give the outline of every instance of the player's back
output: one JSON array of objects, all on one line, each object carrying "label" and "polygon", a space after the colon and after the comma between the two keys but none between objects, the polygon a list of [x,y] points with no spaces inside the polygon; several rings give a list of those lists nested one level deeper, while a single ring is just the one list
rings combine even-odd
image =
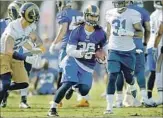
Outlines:
[{"label": "player's back", "polygon": [[141,21],[140,13],[135,10],[131,9],[126,9],[126,11],[124,11],[124,12],[120,14],[117,12],[117,8],[110,10],[106,12],[106,20],[111,26],[110,36],[109,41],[109,48],[113,50],[126,51],[133,50],[135,47],[134,40],[133,42],[133,37],[127,36],[119,36],[118,34],[118,30],[120,29],[124,29],[128,31],[135,32],[135,30],[133,26],[133,24],[137,23]]},{"label": "player's back", "polygon": [[62,11],[57,14],[57,20],[59,24],[61,24],[67,22],[68,24],[67,32],[66,33],[62,40],[63,44],[62,43],[62,47],[66,47],[67,42],[70,34],[72,30],[74,30],[77,26],[74,24],[80,22],[81,20],[82,18],[83,20],[83,13],[77,10],[71,8],[67,8],[69,9],[66,9]]},{"label": "player's back", "polygon": [[150,17],[151,21],[150,19],[151,31],[151,35],[148,43],[147,48],[150,48],[154,46],[154,42],[156,34],[160,25],[161,21],[163,21],[163,19],[161,18],[163,18],[162,14],[162,10],[160,10],[156,9],[151,15]]}]

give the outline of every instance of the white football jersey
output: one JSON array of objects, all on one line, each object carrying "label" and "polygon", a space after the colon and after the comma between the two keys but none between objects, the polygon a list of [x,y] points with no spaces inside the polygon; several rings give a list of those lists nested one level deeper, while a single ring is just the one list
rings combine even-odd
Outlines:
[{"label": "white football jersey", "polygon": [[[160,27],[161,22],[163,22],[163,11],[161,10],[157,10],[159,9],[156,10],[151,14],[150,19],[151,19],[150,22],[151,28],[151,32],[150,39],[149,39],[147,47],[148,49],[154,47],[154,43],[157,31],[159,30],[159,25]],[[162,40],[159,44],[159,45],[163,44],[163,42]]]},{"label": "white football jersey", "polygon": [[5,49],[5,38],[7,34],[14,38],[14,49],[16,52],[19,48],[19,47],[23,46],[23,45],[29,38],[29,34],[34,31],[36,30],[36,25],[34,23],[24,29],[22,28],[21,21],[22,20],[18,19],[16,20],[15,20],[9,23],[4,32],[2,35],[0,42],[0,52],[3,53],[4,53]]},{"label": "white football jersey", "polygon": [[135,10],[131,9],[128,9],[124,12],[120,14],[117,12],[117,8],[113,8],[115,9],[112,9],[106,12],[106,22],[110,24],[111,25],[111,29],[109,41],[109,49],[123,51],[129,51],[134,49],[135,47],[134,40],[133,42],[133,37],[127,36],[119,36],[117,32],[116,31],[121,28],[126,30],[129,31],[134,32],[135,30],[133,26],[133,24],[135,24],[141,22],[141,17],[140,13]]}]

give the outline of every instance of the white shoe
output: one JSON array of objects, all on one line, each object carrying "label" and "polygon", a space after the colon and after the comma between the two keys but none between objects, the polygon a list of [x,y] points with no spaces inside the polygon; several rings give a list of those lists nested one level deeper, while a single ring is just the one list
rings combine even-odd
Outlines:
[{"label": "white shoe", "polygon": [[103,113],[106,114],[113,114],[113,111],[111,110],[107,110]]},{"label": "white shoe", "polygon": [[116,101],[116,104],[113,104],[113,108],[122,108],[123,107],[123,103],[119,101],[120,102]]},{"label": "white shoe", "polygon": [[135,97],[133,104],[134,107],[138,107],[142,106],[141,102],[137,99]]},{"label": "white shoe", "polygon": [[123,102],[123,104],[125,107],[129,107],[134,106],[133,103],[134,103],[134,99],[132,95],[125,94]]},{"label": "white shoe", "polygon": [[19,104],[19,108],[25,108],[23,109],[31,108],[27,103],[22,102]]},{"label": "white shoe", "polygon": [[147,107],[156,107],[157,105],[152,98],[148,99],[147,98],[143,98],[141,101],[143,105],[145,105]]}]

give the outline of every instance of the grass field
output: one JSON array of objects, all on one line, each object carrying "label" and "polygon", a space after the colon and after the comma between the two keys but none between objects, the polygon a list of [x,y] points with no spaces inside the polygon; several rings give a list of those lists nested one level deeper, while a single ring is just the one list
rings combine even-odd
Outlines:
[{"label": "grass field", "polygon": [[[60,117],[67,117],[72,118],[79,117],[83,118],[92,117],[92,118],[99,117],[107,117],[111,118],[112,117],[116,118],[127,117],[150,117],[154,118],[159,117],[163,117],[163,106],[159,106],[156,108],[146,108],[142,107],[138,108],[115,108],[114,110],[114,114],[112,115],[103,115],[103,113],[106,107],[106,103],[105,99],[100,97],[101,93],[105,90],[105,85],[102,83],[97,83],[95,84],[94,84],[90,93],[90,107],[88,108],[78,108],[74,107],[76,103],[77,104],[76,100],[76,96],[74,95],[72,99],[68,101],[66,100],[63,101],[63,108],[60,108],[58,111]],[[30,109],[21,109],[18,107],[20,100],[20,96],[15,94],[16,93],[12,93],[9,98],[8,101],[8,106],[5,108],[1,108],[1,116],[4,118],[40,118],[47,117],[47,112],[49,108],[49,103],[53,98],[53,96],[37,96],[39,95],[34,96],[30,96],[28,99],[28,101],[32,108]],[[157,97],[157,95],[154,96]]]}]

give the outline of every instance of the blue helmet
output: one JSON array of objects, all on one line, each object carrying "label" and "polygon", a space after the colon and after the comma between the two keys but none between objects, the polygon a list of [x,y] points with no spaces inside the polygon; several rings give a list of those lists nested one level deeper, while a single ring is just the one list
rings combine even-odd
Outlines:
[{"label": "blue helmet", "polygon": [[[84,13],[84,19],[87,24],[91,26],[97,26],[99,21],[100,11],[98,7],[94,5],[90,5],[84,10],[83,15]],[[94,17],[92,20],[91,17]]]},{"label": "blue helmet", "polygon": [[28,3],[23,4],[21,8],[20,9],[20,13],[21,17],[23,17],[26,21],[30,23],[37,22],[39,20],[40,16],[39,9],[37,5],[31,2],[26,2]]}]

